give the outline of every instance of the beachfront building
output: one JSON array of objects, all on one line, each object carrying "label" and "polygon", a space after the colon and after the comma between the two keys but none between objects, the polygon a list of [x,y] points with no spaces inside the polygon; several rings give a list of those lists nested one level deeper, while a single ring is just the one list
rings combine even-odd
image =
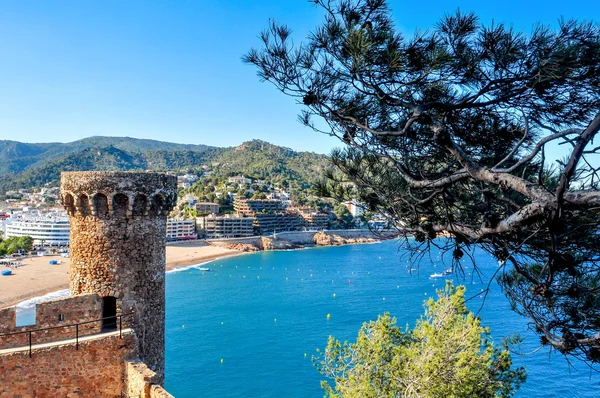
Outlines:
[{"label": "beachfront building", "polygon": [[208,239],[223,238],[235,238],[252,236],[254,231],[253,225],[254,219],[250,217],[228,215],[218,216],[214,214],[209,215],[209,216],[197,218],[197,228],[200,234]]},{"label": "beachfront building", "polygon": [[218,214],[219,212],[219,204],[215,203],[205,202],[198,202],[200,203],[196,203],[195,208],[196,206],[196,211],[201,214]]},{"label": "beachfront building", "polygon": [[5,238],[14,237],[29,236],[33,238],[34,245],[66,246],[69,245],[70,235],[70,226],[68,217],[57,214],[50,214],[48,215],[24,215],[6,220],[5,231]]},{"label": "beachfront building", "polygon": [[289,208],[289,211],[297,213],[302,219],[303,227],[308,230],[320,230],[327,229],[329,224],[329,215],[316,211],[316,209],[308,207],[296,207],[292,208]]},{"label": "beachfront building", "polygon": [[249,199],[236,197],[234,201],[234,209],[238,215],[254,218],[254,224],[255,232],[259,234],[267,234],[275,232],[298,230],[302,229],[304,225],[303,219],[297,212],[287,211],[287,207],[285,202],[281,200],[267,199]]},{"label": "beachfront building", "polygon": [[304,222],[301,216],[293,212],[287,212],[283,213],[256,213],[254,216],[254,225],[259,234],[268,234],[276,232],[299,230],[303,229]]},{"label": "beachfront building", "polygon": [[285,212],[286,208],[285,204],[282,200],[270,199],[251,199],[236,197],[234,200],[234,209],[237,213],[242,215],[253,216],[257,213],[272,213]]},{"label": "beachfront building", "polygon": [[181,219],[171,218],[167,220],[167,225],[166,236],[167,240],[174,240],[193,239],[197,239],[196,228],[196,224],[195,219]]}]

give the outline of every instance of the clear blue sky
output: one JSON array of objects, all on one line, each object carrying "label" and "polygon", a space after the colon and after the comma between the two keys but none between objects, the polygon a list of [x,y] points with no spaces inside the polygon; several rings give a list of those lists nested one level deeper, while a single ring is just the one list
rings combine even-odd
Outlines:
[{"label": "clear blue sky", "polygon": [[[0,3],[0,77],[0,138],[27,142],[70,141],[93,135],[131,136],[176,142],[232,146],[254,137],[296,149],[325,153],[338,144],[336,140],[303,127],[295,119],[301,107],[268,84],[259,82],[252,67],[241,63],[240,58],[250,47],[259,45],[258,35],[272,17],[294,28],[296,38],[302,38],[321,21],[322,12],[304,0],[113,1],[104,0],[51,1],[5,0]],[[410,1],[390,0],[397,26],[405,32],[429,28],[444,15],[459,7],[464,11],[475,11],[485,24],[493,20],[511,22],[516,29],[529,31],[535,21],[556,25],[557,18],[600,19],[600,2],[588,0],[567,2],[530,0],[484,1]]]}]

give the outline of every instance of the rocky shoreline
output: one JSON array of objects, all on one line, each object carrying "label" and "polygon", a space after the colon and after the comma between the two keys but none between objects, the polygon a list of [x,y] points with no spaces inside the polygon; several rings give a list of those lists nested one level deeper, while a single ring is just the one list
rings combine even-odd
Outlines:
[{"label": "rocky shoreline", "polygon": [[312,242],[302,243],[295,243],[284,239],[280,239],[269,237],[262,237],[258,238],[254,241],[247,243],[222,243],[220,246],[230,249],[243,252],[254,252],[272,250],[284,250],[297,249],[306,247],[323,246],[338,246],[352,244],[375,243],[384,239],[364,236],[352,237],[343,237],[334,233],[318,232],[312,236]]}]

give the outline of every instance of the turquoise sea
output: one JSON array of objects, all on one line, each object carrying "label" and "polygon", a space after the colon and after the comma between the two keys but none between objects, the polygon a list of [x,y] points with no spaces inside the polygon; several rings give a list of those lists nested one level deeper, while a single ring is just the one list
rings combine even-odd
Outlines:
[{"label": "turquoise sea", "polygon": [[[390,241],[385,243],[258,253],[220,260],[203,266],[212,268],[211,273],[192,268],[167,274],[166,388],[177,397],[323,397],[319,381],[323,379],[311,362],[317,348],[325,348],[329,334],[339,339],[354,339],[363,322],[376,319],[377,315],[387,311],[398,318],[398,325],[413,324],[422,311],[422,302],[445,284],[445,278],[431,280],[428,275],[447,269],[434,251],[430,256],[436,266],[427,261],[421,262],[418,272],[408,273],[410,266],[398,250],[398,242]],[[582,363],[569,363],[559,354],[550,354],[543,348],[530,355],[513,357],[516,363],[524,365],[528,372],[528,380],[520,389],[517,397],[600,397],[600,375],[592,372]],[[479,314],[497,340],[516,331],[526,338],[521,351],[530,352],[539,347],[538,338],[527,330],[527,321],[512,312],[498,287],[494,286]],[[471,266],[465,263],[467,276],[454,282],[467,284],[467,296],[477,295],[488,281],[470,277]],[[482,252],[475,255],[485,278],[489,278],[497,268],[497,261]],[[470,310],[477,311],[483,301],[478,297],[469,303]]]}]

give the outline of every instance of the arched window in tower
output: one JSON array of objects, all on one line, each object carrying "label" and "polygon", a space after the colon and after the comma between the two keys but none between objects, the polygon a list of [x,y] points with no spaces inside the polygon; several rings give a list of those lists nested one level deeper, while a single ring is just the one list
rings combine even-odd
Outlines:
[{"label": "arched window in tower", "polygon": [[107,196],[101,193],[97,193],[93,198],[93,206],[96,212],[96,216],[99,217],[105,217],[108,213],[108,201]]},{"label": "arched window in tower", "polygon": [[161,215],[164,208],[165,202],[165,201],[162,195],[158,194],[153,197],[150,210],[150,215],[153,216]]},{"label": "arched window in tower", "polygon": [[115,216],[126,216],[129,204],[129,199],[127,195],[121,194],[116,194],[113,198],[113,211]]},{"label": "arched window in tower", "polygon": [[73,215],[73,214],[75,210],[74,199],[72,195],[68,193],[63,196],[63,204],[65,208],[66,208],[69,215]]},{"label": "arched window in tower", "polygon": [[136,216],[142,216],[145,214],[147,206],[148,200],[146,196],[144,195],[139,194],[135,197],[134,201],[133,210],[133,215]]},{"label": "arched window in tower", "polygon": [[79,205],[77,209],[82,216],[86,216],[90,214],[89,199],[87,195],[82,193],[79,197]]}]

